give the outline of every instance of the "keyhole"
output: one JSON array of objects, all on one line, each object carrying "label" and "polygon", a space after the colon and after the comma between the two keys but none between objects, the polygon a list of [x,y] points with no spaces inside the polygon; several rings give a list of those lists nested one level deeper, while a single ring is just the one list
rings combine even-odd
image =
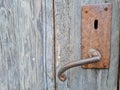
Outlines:
[{"label": "keyhole", "polygon": [[94,23],[94,29],[97,30],[98,28],[98,20],[95,20]]}]

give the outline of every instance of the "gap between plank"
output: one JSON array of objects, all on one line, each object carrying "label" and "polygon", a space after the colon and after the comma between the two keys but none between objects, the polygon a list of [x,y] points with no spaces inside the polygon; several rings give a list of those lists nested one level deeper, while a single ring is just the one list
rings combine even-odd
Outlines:
[{"label": "gap between plank", "polygon": [[53,40],[54,44],[54,86],[55,90],[56,90],[56,38],[55,25],[55,1],[53,0],[52,5],[53,3],[52,7],[53,5],[53,31],[54,35],[53,33],[54,37],[53,35],[54,40],[53,38],[54,42]]}]

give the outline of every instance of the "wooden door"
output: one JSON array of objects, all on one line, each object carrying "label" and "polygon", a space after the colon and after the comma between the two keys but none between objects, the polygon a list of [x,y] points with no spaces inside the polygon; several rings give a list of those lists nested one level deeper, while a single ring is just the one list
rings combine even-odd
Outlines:
[{"label": "wooden door", "polygon": [[118,60],[119,54],[119,33],[120,27],[119,29],[120,15],[120,1],[118,0],[54,0],[55,10],[55,23],[56,51],[56,68],[58,73],[59,68],[63,66],[65,63],[76,60],[80,60],[81,56],[81,9],[83,5],[90,4],[113,3],[112,4],[112,17],[111,36],[111,47],[110,64],[110,68],[108,69],[84,69],[80,67],[73,68],[65,72],[67,76],[67,80],[65,82],[61,82],[57,77],[56,80],[56,86],[57,90],[117,90],[118,74],[118,68],[119,58]]},{"label": "wooden door", "polygon": [[[120,18],[120,0],[0,0],[0,90],[115,90],[119,89],[118,86],[118,67],[119,59],[118,61],[119,53],[119,32],[120,26],[119,28]],[[80,67],[73,68],[65,72],[68,78],[64,83],[60,81],[57,76],[59,68],[69,61],[80,60],[81,56],[81,9],[82,5],[89,4],[97,4],[100,3],[112,3],[113,8],[112,11],[111,39],[111,44],[110,69],[84,69]]]},{"label": "wooden door", "polygon": [[0,90],[54,90],[54,56],[53,52],[54,52],[53,31],[53,23],[52,4],[52,0],[0,0]]}]

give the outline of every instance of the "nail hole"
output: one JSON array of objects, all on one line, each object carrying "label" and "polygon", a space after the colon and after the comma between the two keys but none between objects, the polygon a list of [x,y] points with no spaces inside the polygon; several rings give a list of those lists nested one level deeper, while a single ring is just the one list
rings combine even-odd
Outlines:
[{"label": "nail hole", "polygon": [[95,20],[94,23],[94,28],[95,30],[98,29],[98,20]]},{"label": "nail hole", "polygon": [[108,10],[107,6],[106,8],[104,8],[105,11],[109,11]]},{"label": "nail hole", "polygon": [[85,12],[86,13],[88,13],[87,9]]},{"label": "nail hole", "polygon": [[108,3],[108,1],[105,1],[105,3]]}]

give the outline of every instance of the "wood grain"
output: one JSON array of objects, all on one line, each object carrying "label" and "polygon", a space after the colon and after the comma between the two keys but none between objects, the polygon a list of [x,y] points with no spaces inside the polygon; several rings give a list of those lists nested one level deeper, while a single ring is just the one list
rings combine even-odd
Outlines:
[{"label": "wood grain", "polygon": [[105,68],[109,68],[110,58],[110,42],[111,26],[111,20],[112,16],[111,18],[112,7],[110,3],[105,3],[107,4],[94,4],[86,5],[82,6],[82,21],[80,22],[82,22],[81,26],[82,24],[81,33],[81,52],[82,56],[80,57],[84,58],[82,59],[89,58],[88,51],[92,48],[93,48],[99,51],[101,55],[101,60],[99,62],[85,65],[83,65],[83,68],[100,68],[98,69]]},{"label": "wood grain", "polygon": [[82,5],[91,4],[98,4],[107,2],[108,3],[112,3],[113,8],[112,12],[112,16],[111,35],[111,39],[110,58],[110,68],[108,69],[99,69],[101,70],[93,69],[82,69],[81,67],[73,68],[66,72],[67,78],[68,78],[65,82],[61,82],[57,77],[57,90],[117,90],[117,83],[118,77],[117,79],[118,73],[118,67],[119,59],[118,61],[119,53],[119,31],[120,29],[119,24],[120,20],[119,18],[120,14],[119,10],[120,12],[119,6],[120,8],[120,0],[55,0],[55,21],[56,39],[56,62],[57,73],[59,69],[59,68],[66,63],[70,61],[79,60],[80,60],[81,56],[81,13],[80,14]]},{"label": "wood grain", "polygon": [[[0,90],[54,90],[54,59],[53,32],[53,7],[53,0],[1,0],[0,3],[0,73]],[[80,30],[81,26],[81,6],[85,4],[91,4],[108,2],[113,4],[112,20],[111,43],[111,47],[110,68],[105,70],[85,70],[79,67],[71,70],[67,72],[68,79],[65,83],[59,81],[57,77],[56,86],[57,90],[117,90],[117,85],[118,63],[119,31],[120,27],[119,26],[120,19],[119,18],[120,12],[119,14],[120,8],[120,0],[81,0],[54,0],[55,8],[55,22],[56,48],[56,67],[57,71],[64,64],[72,60],[80,60],[81,54],[81,34]]]},{"label": "wood grain", "polygon": [[53,55],[54,57],[53,50],[54,52],[53,41],[53,23],[52,4],[52,0],[0,0],[0,90],[54,90],[54,60]]}]

